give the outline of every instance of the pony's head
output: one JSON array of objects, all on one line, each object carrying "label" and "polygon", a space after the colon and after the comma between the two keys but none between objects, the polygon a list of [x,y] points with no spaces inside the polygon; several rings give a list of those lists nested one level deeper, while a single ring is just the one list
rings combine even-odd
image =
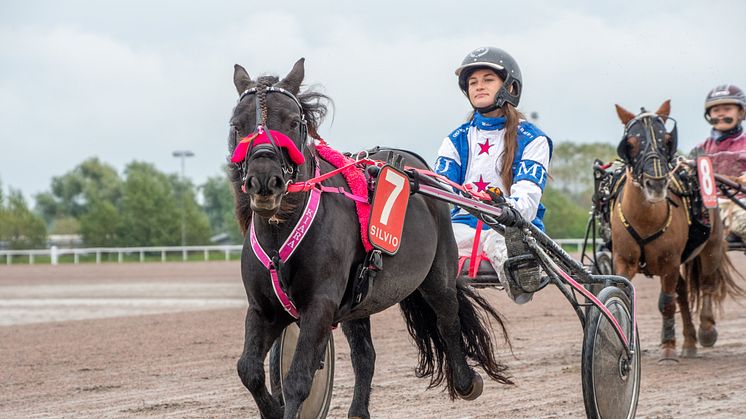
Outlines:
[{"label": "pony's head", "polygon": [[300,87],[304,77],[304,59],[300,58],[284,79],[273,76],[261,76],[255,82],[241,65],[234,65],[234,84],[240,97],[230,120],[231,131],[229,142],[232,162],[236,165],[237,179],[243,192],[248,195],[252,212],[268,219],[277,213],[289,183],[297,177],[301,166],[306,162],[304,156],[308,143],[308,132],[314,133],[327,108],[318,100],[327,98],[323,95],[312,92],[301,94]]},{"label": "pony's head", "polygon": [[670,100],[666,100],[655,113],[649,112],[642,108],[641,114],[635,115],[618,105],[615,105],[618,116],[625,127],[624,134],[617,150],[618,155],[624,162],[631,173],[633,182],[643,189],[646,200],[656,202],[666,199],[669,178],[668,174],[673,167],[673,163],[677,147],[677,134],[675,121],[669,117],[670,111]]}]

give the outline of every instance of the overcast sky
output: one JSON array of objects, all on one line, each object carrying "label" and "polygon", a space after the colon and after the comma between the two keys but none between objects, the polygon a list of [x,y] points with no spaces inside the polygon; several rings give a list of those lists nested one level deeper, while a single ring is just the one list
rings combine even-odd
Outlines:
[{"label": "overcast sky", "polygon": [[170,153],[184,148],[196,153],[186,164],[186,174],[198,184],[219,173],[227,154],[228,120],[237,95],[232,82],[233,64],[241,63],[253,77],[267,73],[285,75],[299,57],[306,57],[306,85],[319,85],[335,102],[334,122],[328,119],[320,133],[334,146],[347,152],[380,144],[413,149],[432,161],[443,137],[464,121],[470,106],[459,90],[453,71],[473,48],[490,45],[508,50],[519,62],[525,80],[520,110],[539,113],[539,126],[557,143],[564,141],[617,143],[623,131],[612,106],[616,102],[636,113],[642,105],[655,110],[665,99],[672,98],[672,116],[679,120],[680,148],[687,151],[710,132],[702,116],[704,96],[716,84],[733,83],[746,88],[746,55],[744,51],[746,1],[623,1],[614,6],[598,1],[422,2],[420,7],[402,1],[348,2],[325,0],[296,2],[288,1],[16,1],[1,0],[0,5],[0,182],[23,191],[27,198],[49,188],[51,178],[65,173],[93,155],[121,170],[131,160],[149,161],[165,172],[178,172],[180,163]]}]

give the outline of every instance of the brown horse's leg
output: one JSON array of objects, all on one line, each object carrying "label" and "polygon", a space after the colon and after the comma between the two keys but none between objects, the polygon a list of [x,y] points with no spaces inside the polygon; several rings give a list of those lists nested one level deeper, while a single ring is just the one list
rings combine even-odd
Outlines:
[{"label": "brown horse's leg", "polygon": [[715,324],[714,306],[726,296],[720,291],[724,282],[731,278],[728,269],[727,249],[722,236],[723,232],[721,223],[717,216],[713,220],[713,227],[710,239],[694,261],[694,268],[691,273],[698,276],[698,285],[697,289],[699,302],[700,320],[698,335],[700,344],[704,347],[712,347],[716,342],[718,334]]},{"label": "brown horse's leg", "polygon": [[699,340],[703,347],[711,347],[716,343],[718,336],[713,307],[713,290],[703,287],[701,299],[702,299],[700,314],[700,323],[698,333]]},{"label": "brown horse's leg", "polygon": [[637,272],[637,264],[630,263],[615,254],[614,256],[614,260],[615,274],[626,278],[630,280],[630,282]]},{"label": "brown horse's leg", "polygon": [[678,361],[678,357],[676,353],[675,322],[676,303],[675,299],[676,295],[676,287],[679,277],[678,270],[661,275],[661,290],[659,296],[659,310],[662,316],[661,343],[661,357],[658,361]]},{"label": "brown horse's leg", "polygon": [[684,343],[681,354],[682,357],[693,357],[697,355],[696,341],[697,343],[696,332],[692,320],[688,296],[687,285],[683,277],[679,275],[676,288],[677,300],[679,306],[683,324]]}]

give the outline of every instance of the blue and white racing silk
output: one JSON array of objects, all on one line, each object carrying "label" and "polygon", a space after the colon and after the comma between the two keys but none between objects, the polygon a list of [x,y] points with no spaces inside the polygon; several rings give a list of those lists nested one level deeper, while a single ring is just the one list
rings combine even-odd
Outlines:
[{"label": "blue and white racing silk", "polygon": [[[505,117],[489,118],[475,112],[473,120],[462,125],[445,138],[438,152],[438,157],[435,164],[435,171],[460,184],[472,184],[480,192],[488,187],[498,187],[503,191],[507,191],[500,176],[502,160],[501,155],[504,149]],[[543,219],[545,209],[540,200],[547,181],[547,169],[552,155],[552,141],[539,128],[522,119],[518,125],[517,146],[512,167],[513,182],[506,197],[510,203],[525,219],[529,220],[540,229],[544,230]],[[452,221],[476,227],[477,219],[457,206],[452,212]]]}]

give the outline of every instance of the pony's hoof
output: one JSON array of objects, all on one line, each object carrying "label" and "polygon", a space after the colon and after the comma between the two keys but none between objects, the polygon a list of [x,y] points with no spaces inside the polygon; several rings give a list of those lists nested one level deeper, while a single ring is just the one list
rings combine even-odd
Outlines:
[{"label": "pony's hoof", "polygon": [[681,352],[681,357],[684,358],[693,358],[697,357],[697,350],[696,346],[691,348],[683,348]]},{"label": "pony's hoof", "polygon": [[661,356],[658,360],[659,363],[669,365],[677,364],[679,361],[678,357],[676,353],[675,348],[668,347],[661,349]]},{"label": "pony's hoof", "polygon": [[698,331],[698,339],[703,347],[712,347],[716,342],[718,337],[718,333],[716,327],[712,326],[711,330],[706,330],[700,327]]},{"label": "pony's hoof", "polygon": [[483,390],[483,379],[479,373],[475,372],[471,388],[466,394],[462,394],[461,397],[463,399],[469,401],[475,400],[477,398],[482,394]]}]

